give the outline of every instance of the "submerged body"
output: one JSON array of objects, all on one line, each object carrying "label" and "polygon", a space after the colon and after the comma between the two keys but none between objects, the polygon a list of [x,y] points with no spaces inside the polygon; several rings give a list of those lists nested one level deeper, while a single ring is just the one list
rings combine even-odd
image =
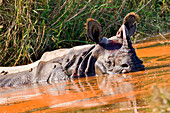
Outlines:
[{"label": "submerged body", "polygon": [[45,81],[50,82],[61,80],[65,80],[74,77],[79,77],[92,76],[96,74],[100,75],[101,74],[105,74],[124,73],[143,70],[144,68],[143,63],[136,55],[134,48],[133,48],[130,40],[130,36],[133,35],[136,29],[136,20],[138,19],[137,15],[133,13],[129,13],[124,19],[124,22],[117,33],[117,35],[112,37],[108,39],[101,36],[101,26],[96,20],[92,19],[88,19],[86,24],[87,32],[87,36],[96,43],[93,45],[89,45],[77,46],[70,49],[61,49],[50,52],[46,52],[39,61],[28,65],[15,67],[0,67],[0,87],[22,84],[32,83]]}]

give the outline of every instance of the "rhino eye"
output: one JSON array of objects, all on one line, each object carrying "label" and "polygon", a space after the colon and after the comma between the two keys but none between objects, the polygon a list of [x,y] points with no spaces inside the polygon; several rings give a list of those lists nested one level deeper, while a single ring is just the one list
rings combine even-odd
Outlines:
[{"label": "rhino eye", "polygon": [[112,63],[110,62],[112,61],[105,61],[105,63],[106,67],[110,67]]}]

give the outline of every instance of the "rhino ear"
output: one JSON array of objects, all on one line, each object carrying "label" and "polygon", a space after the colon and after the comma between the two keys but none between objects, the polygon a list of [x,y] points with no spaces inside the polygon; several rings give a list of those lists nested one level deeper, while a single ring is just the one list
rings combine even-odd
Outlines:
[{"label": "rhino ear", "polygon": [[[139,16],[133,12],[129,13],[125,16],[123,23],[126,27],[128,31],[129,36],[131,36],[135,33],[136,29],[136,22],[139,18]],[[123,27],[121,26],[117,33],[117,36],[123,38]]]},{"label": "rhino ear", "polygon": [[87,19],[87,21],[85,25],[86,25],[87,32],[87,36],[94,42],[98,44],[101,40],[102,39],[101,32],[101,26],[99,22],[98,21],[91,18]]},{"label": "rhino ear", "polygon": [[129,13],[125,16],[123,23],[127,28],[129,33],[129,36],[131,36],[135,33],[136,29],[136,21],[139,20],[139,16],[133,12]]}]

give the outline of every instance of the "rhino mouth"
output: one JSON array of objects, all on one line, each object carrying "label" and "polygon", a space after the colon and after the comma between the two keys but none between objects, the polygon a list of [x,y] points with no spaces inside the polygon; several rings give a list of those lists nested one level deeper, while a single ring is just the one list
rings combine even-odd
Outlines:
[{"label": "rhino mouth", "polygon": [[139,65],[134,65],[129,68],[122,68],[119,73],[120,74],[122,74],[127,73],[140,71],[145,70],[145,66],[141,64],[137,64]]},{"label": "rhino mouth", "polygon": [[122,69],[119,74],[129,73],[130,71],[127,69]]}]

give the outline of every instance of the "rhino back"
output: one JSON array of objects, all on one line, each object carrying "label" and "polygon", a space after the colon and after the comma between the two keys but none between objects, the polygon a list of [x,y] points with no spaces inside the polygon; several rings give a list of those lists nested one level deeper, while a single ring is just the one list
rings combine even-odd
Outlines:
[{"label": "rhino back", "polygon": [[0,73],[1,71],[0,78],[0,87],[15,86],[15,85],[32,83],[37,82],[43,82],[45,81],[50,83],[54,81],[56,81],[67,80],[74,71],[80,58],[84,52],[89,51],[87,50],[93,46],[94,45],[84,45],[82,46],[77,46],[70,49],[61,49],[49,52],[45,52],[41,58],[41,59],[31,64],[21,66],[11,67],[0,67]]},{"label": "rhino back", "polygon": [[36,68],[38,67],[34,67],[29,70],[26,70],[15,73],[11,73],[6,75],[2,75],[1,73],[0,77],[0,87],[17,86],[15,85],[27,84],[35,82]]}]

